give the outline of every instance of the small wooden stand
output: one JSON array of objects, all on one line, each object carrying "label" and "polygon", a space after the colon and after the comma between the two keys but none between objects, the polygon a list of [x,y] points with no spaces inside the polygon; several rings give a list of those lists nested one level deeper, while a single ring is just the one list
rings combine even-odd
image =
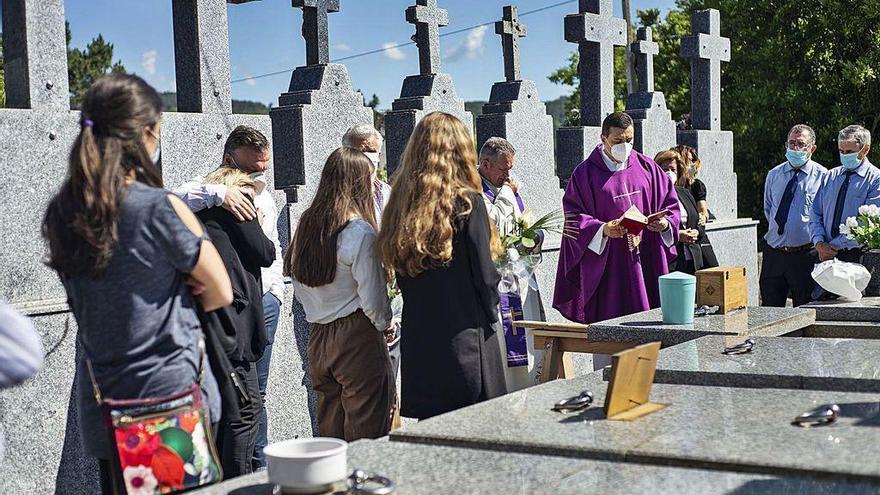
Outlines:
[{"label": "small wooden stand", "polygon": [[538,382],[542,383],[557,379],[574,377],[572,360],[569,353],[575,352],[597,354],[612,354],[635,347],[634,343],[624,342],[590,341],[588,331],[590,325],[575,323],[554,323],[539,321],[513,321],[514,326],[531,332],[533,336],[535,349],[544,351],[543,363],[539,365]]},{"label": "small wooden stand", "polygon": [[652,342],[615,354],[612,358],[612,368],[604,406],[605,415],[608,420],[616,420],[631,421],[665,408],[666,404],[650,403],[649,398],[655,374],[657,359],[661,344],[660,342]]}]

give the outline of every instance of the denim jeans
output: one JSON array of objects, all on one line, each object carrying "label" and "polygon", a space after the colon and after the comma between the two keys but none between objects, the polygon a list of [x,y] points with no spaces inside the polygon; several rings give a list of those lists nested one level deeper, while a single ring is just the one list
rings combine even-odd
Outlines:
[{"label": "denim jeans", "polygon": [[[256,364],[259,388],[264,403],[269,374],[272,349],[280,312],[281,302],[273,293],[267,292],[263,297],[262,301],[264,309],[265,325],[267,336],[267,345],[261,358]],[[266,467],[266,461],[262,450],[267,444],[268,419],[265,406],[260,418],[253,460],[253,466],[254,470]]]}]

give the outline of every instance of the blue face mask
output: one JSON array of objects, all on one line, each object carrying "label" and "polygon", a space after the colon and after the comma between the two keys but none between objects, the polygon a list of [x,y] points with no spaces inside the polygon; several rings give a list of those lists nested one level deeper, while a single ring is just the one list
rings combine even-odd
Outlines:
[{"label": "blue face mask", "polygon": [[800,168],[806,164],[809,159],[809,155],[807,151],[796,151],[789,149],[785,153],[786,158],[793,168]]},{"label": "blue face mask", "polygon": [[860,150],[852,153],[840,153],[840,161],[842,166],[847,170],[854,170],[858,168],[863,160],[859,160],[859,155],[862,151]]}]

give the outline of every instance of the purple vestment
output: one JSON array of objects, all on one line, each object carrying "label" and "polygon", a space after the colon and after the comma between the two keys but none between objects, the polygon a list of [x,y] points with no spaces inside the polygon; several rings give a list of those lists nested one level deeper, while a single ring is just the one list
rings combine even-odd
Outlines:
[{"label": "purple vestment", "polygon": [[574,238],[562,238],[553,303],[553,307],[570,320],[585,323],[592,323],[659,307],[658,277],[668,272],[669,261],[675,257],[675,248],[665,246],[659,234],[645,229],[641,235],[641,243],[637,251],[630,251],[625,238],[609,239],[602,254],[597,254],[587,247],[603,224],[619,218],[634,204],[646,215],[668,209],[672,214],[667,217],[677,241],[680,215],[677,195],[671,181],[653,160],[635,151],[631,155],[626,169],[611,173],[602,159],[603,145],[598,145],[586,161],[575,169],[567,186],[563,201],[563,207],[569,221],[578,231]]}]

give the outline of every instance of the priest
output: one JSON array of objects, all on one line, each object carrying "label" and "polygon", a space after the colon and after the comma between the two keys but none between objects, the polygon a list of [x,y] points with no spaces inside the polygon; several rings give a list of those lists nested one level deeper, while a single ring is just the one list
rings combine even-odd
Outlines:
[{"label": "priest", "polygon": [[[522,329],[514,326],[512,321],[523,320],[542,321],[546,319],[535,276],[531,275],[527,278],[516,277],[518,282],[508,291],[500,294],[500,314],[504,335],[498,339],[505,360],[504,369],[508,393],[536,384],[537,363],[543,361],[543,353],[534,349],[534,339]],[[483,197],[490,218],[501,233],[510,232],[515,221],[521,219],[526,210],[516,182],[511,178],[510,173],[513,168],[516,151],[510,142],[500,137],[492,137],[485,142],[479,153],[479,173],[481,177]],[[540,255],[544,235],[540,235],[532,254]]]},{"label": "priest", "polygon": [[[674,244],[678,236],[679,216],[678,199],[671,180],[651,158],[633,150],[634,126],[630,116],[622,111],[607,116],[602,124],[601,142],[586,160],[575,169],[567,185],[562,205],[570,227],[575,227],[576,233],[562,239],[553,304],[567,319],[583,323],[592,323],[647,310],[660,306],[658,277],[668,272],[669,263],[675,256]],[[626,227],[622,217],[634,206],[645,216],[658,215],[641,231]],[[608,359],[594,359],[595,367]]]}]

